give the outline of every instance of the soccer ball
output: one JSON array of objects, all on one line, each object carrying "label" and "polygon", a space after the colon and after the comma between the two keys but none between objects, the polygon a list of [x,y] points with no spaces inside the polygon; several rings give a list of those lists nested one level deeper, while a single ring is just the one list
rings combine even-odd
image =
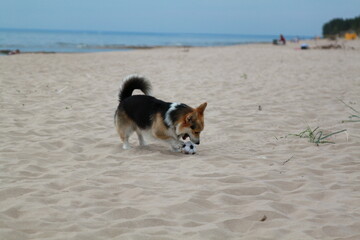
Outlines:
[{"label": "soccer ball", "polygon": [[185,142],[182,147],[182,153],[187,154],[195,154],[196,152],[196,148],[194,144],[190,141],[186,142]]}]

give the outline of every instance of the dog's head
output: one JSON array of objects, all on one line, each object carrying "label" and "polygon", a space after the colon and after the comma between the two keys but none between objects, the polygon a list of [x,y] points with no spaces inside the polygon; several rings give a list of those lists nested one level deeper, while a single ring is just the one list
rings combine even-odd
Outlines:
[{"label": "dog's head", "polygon": [[201,132],[204,128],[204,111],[207,105],[207,103],[205,102],[199,106],[183,116],[180,123],[177,128],[177,133],[185,140],[188,136],[192,142],[196,144],[200,144],[200,134]]}]

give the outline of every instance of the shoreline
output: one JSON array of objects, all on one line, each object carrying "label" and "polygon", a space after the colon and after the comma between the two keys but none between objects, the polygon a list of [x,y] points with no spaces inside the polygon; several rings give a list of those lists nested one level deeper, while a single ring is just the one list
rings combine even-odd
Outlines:
[{"label": "shoreline", "polygon": [[[0,49],[0,54],[7,55],[8,55],[16,50],[18,50],[23,54],[27,54],[31,53],[36,54],[46,54],[67,53],[71,53],[69,54],[78,53],[88,53],[111,52],[118,52],[132,50],[142,50],[159,49],[166,48],[175,49],[179,49],[186,48],[184,49],[197,48],[205,48],[228,47],[241,45],[264,44],[272,44],[269,42],[245,42],[247,43],[242,43],[225,45],[203,46],[181,45],[182,46],[172,45],[167,45],[145,46],[120,46],[116,48],[111,47],[95,48],[82,49],[78,51],[21,51],[21,48],[5,49]],[[103,51],[100,50],[105,50]]]},{"label": "shoreline", "polygon": [[360,39],[352,40],[346,40],[343,38],[333,40],[326,38],[321,38],[319,39],[308,39],[300,40],[297,42],[292,41],[288,41],[286,45],[275,45],[271,42],[246,42],[234,44],[223,45],[201,46],[183,45],[179,46],[175,45],[167,45],[145,46],[124,46],[120,45],[115,48],[110,46],[108,47],[102,47],[94,48],[82,49],[71,51],[22,51],[21,48],[5,49],[0,49],[0,55],[10,55],[14,54],[16,50],[19,50],[21,54],[78,54],[85,53],[118,52],[128,51],[135,50],[141,50],[162,49],[166,48],[173,49],[182,49],[205,48],[215,48],[239,46],[250,45],[272,45],[282,47],[289,47],[287,46],[296,47],[296,46],[300,47],[302,43],[309,43],[310,46],[309,49],[339,49],[349,47],[355,49],[352,43],[360,40]]}]

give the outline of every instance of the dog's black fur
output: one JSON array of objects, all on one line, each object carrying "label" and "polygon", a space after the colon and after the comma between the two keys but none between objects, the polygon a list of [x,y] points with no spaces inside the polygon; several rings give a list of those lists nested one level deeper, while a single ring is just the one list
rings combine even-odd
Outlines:
[{"label": "dog's black fur", "polygon": [[[154,97],[148,95],[146,94],[150,94],[151,87],[147,81],[140,77],[134,77],[130,81],[126,81],[122,89],[119,93],[119,103],[118,108],[115,114],[116,117],[117,112],[123,110],[129,117],[132,120],[136,123],[138,127],[142,129],[146,129],[151,127],[152,121],[151,121],[155,114],[160,112],[164,120],[166,117],[165,115],[170,107],[171,103],[169,102],[165,102]],[[186,112],[190,112],[191,108],[185,104],[181,104],[176,107],[176,109],[170,113],[170,117],[173,122],[179,117],[179,114],[183,114],[185,109]],[[140,90],[147,95],[131,95],[135,89]],[[166,124],[168,128],[171,126]]]},{"label": "dog's black fur", "polygon": [[[149,133],[154,137],[168,142],[171,146],[173,151],[180,151],[183,144],[179,139],[183,137],[184,141],[188,137],[196,144],[200,144],[200,133],[204,127],[203,114],[207,104],[206,102],[196,108],[192,108],[186,104],[166,102],[150,96],[151,87],[150,82],[143,77],[131,75],[125,79],[119,94],[119,104],[116,110],[114,118],[115,125],[120,137],[124,143],[122,148],[127,149],[131,147],[129,143],[129,138],[132,133],[136,132],[139,138],[140,145],[146,145],[143,135]],[[146,95],[131,95],[135,89],[142,91]]]}]

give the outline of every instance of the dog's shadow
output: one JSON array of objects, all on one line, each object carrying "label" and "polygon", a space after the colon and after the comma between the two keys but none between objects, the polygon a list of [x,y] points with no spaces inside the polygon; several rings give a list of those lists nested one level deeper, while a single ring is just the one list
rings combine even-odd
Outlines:
[{"label": "dog's shadow", "polygon": [[113,148],[113,153],[116,154],[122,154],[126,153],[130,155],[139,155],[137,156],[145,155],[149,156],[150,155],[159,155],[178,158],[179,157],[183,157],[187,155],[180,152],[175,152],[171,151],[167,145],[156,144],[154,143],[155,144],[150,144],[143,146],[136,145],[131,147],[133,148],[126,150],[122,149],[122,145],[120,144]]},{"label": "dog's shadow", "polygon": [[168,146],[161,145],[157,144],[149,144],[145,146],[136,146],[132,148],[137,152],[135,153],[144,154],[150,154],[159,153],[162,155],[173,156],[177,157],[185,155],[179,152],[174,152],[170,150]]}]

